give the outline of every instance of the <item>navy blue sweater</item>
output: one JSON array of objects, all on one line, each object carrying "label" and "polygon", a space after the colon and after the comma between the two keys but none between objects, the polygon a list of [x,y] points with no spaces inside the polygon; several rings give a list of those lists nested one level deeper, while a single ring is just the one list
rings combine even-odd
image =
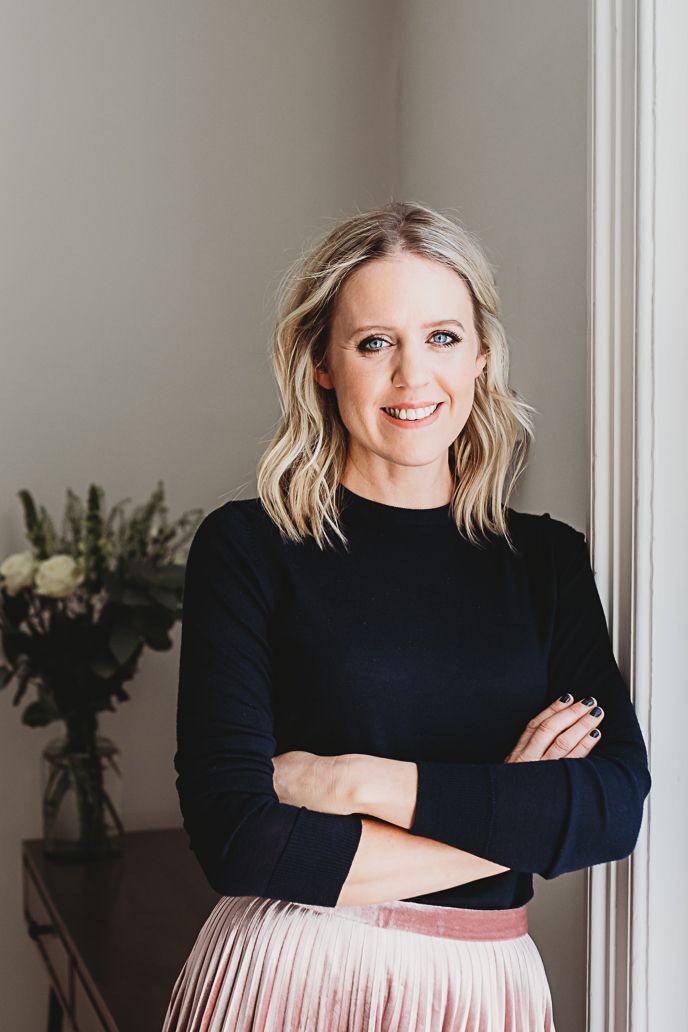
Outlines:
[{"label": "navy blue sweater", "polygon": [[[517,554],[496,534],[481,549],[464,540],[451,520],[449,504],[428,509],[401,508],[363,498],[341,486],[342,524],[350,544],[319,549],[312,539],[286,543],[256,498],[229,501],[205,516],[192,541],[187,561],[183,606],[175,765],[182,815],[190,843],[210,884],[222,895],[256,895],[335,907],[360,841],[361,814],[327,814],[280,802],[274,789],[272,756],[297,748],[323,755],[362,753],[416,762],[419,795],[411,833],[447,843],[510,868],[505,872],[445,890],[408,898],[418,902],[481,909],[518,907],[533,897],[532,873],[548,878],[629,855],[635,846],[651,782],[646,749],[629,693],[614,657],[583,534],[558,518],[506,510]],[[564,692],[594,697],[604,710],[601,739],[587,758],[504,763],[530,718]]]}]

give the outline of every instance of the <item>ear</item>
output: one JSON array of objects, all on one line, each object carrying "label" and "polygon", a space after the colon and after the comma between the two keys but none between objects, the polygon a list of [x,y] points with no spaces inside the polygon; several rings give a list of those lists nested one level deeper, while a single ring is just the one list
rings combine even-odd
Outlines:
[{"label": "ear", "polygon": [[476,379],[483,371],[487,363],[488,356],[487,352],[481,352],[476,358],[475,375]]},{"label": "ear", "polygon": [[321,365],[314,368],[314,376],[317,383],[322,387],[329,390],[334,388],[332,381],[325,367]]}]

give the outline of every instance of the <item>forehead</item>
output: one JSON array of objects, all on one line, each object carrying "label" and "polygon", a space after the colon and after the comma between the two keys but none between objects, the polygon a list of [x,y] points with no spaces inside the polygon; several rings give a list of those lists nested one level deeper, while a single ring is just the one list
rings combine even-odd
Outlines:
[{"label": "forehead", "polygon": [[421,256],[405,253],[397,257],[371,259],[359,267],[349,276],[340,289],[334,306],[333,319],[344,332],[353,332],[360,322],[392,328],[414,324],[422,325],[429,320],[458,319],[466,325],[472,324],[472,302],[470,293],[461,276],[454,270],[440,262]]}]

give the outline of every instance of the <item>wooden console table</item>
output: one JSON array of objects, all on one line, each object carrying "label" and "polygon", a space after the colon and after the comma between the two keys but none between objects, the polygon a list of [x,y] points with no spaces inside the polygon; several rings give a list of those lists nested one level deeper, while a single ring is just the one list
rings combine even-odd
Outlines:
[{"label": "wooden console table", "polygon": [[59,863],[43,856],[41,840],[25,840],[22,844],[24,911],[29,933],[36,943],[50,976],[47,1032],[160,1032],[173,984],[205,919],[219,898],[208,884],[181,828],[126,833],[123,856],[91,863]]}]

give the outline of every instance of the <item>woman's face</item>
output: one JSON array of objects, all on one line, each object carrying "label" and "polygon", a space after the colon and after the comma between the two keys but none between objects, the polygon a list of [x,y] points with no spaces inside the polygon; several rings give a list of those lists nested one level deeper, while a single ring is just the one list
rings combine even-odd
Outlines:
[{"label": "woman's face", "polygon": [[[396,257],[370,260],[357,269],[343,285],[336,300],[323,369],[315,370],[318,383],[326,389],[334,389],[341,418],[348,431],[347,470],[342,478],[353,491],[364,484],[405,488],[421,496],[441,484],[443,489],[451,485],[447,451],[464,427],[473,404],[475,379],[483,369],[488,356],[481,354],[474,324],[471,296],[460,275],[443,264],[414,254],[404,253]],[[438,406],[430,415],[413,410]],[[385,408],[407,411],[386,413]]]}]

